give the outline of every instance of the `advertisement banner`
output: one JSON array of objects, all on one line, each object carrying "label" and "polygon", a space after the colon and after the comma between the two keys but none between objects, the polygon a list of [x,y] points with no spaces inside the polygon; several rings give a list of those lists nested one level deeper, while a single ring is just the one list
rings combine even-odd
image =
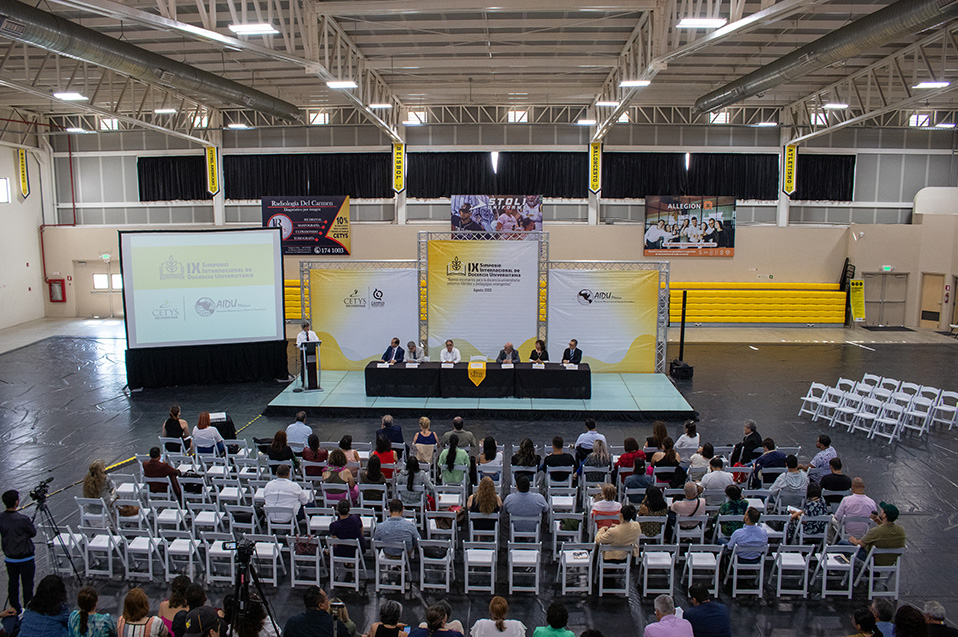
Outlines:
[{"label": "advertisement banner", "polygon": [[262,197],[262,219],[264,227],[278,227],[282,229],[282,246],[284,255],[350,255],[350,223],[349,196],[291,197]]},{"label": "advertisement banner", "polygon": [[219,174],[218,148],[214,147],[206,147],[205,152],[206,175],[207,179],[208,192],[214,196],[220,191]]},{"label": "advertisement banner", "polygon": [[494,361],[505,342],[512,342],[523,357],[533,348],[537,328],[538,244],[534,242],[515,242],[452,240],[434,240],[428,242],[428,307],[429,353],[434,359],[447,339],[452,339],[466,362],[472,355],[483,355]]},{"label": "advertisement banner", "polygon": [[784,153],[783,192],[788,195],[792,195],[795,191],[797,187],[797,151],[798,147],[795,145],[786,145]]},{"label": "advertisement banner", "polygon": [[418,277],[416,269],[339,270],[313,269],[310,273],[310,316],[313,328],[321,340],[321,364],[324,369],[351,370],[362,370],[368,362],[380,360],[393,337],[399,338],[404,350],[408,341],[417,341],[418,334],[417,298],[416,294]]},{"label": "advertisement banner", "polygon": [[645,219],[644,256],[667,257],[687,256],[704,257],[734,257],[735,211],[735,197],[675,196],[646,196],[645,201]]},{"label": "advertisement banner", "polygon": [[29,196],[30,192],[28,165],[26,151],[23,149],[17,149],[18,170],[21,196],[24,200]]},{"label": "advertisement banner", "polygon": [[392,146],[392,166],[393,188],[394,192],[402,192],[405,188],[405,144],[401,143],[394,143]]},{"label": "advertisement banner", "polygon": [[542,209],[543,197],[538,195],[491,196],[480,195],[454,195],[451,199],[451,230],[456,231],[495,232],[508,233],[499,237],[503,239],[537,241],[542,227]]},{"label": "advertisement banner", "polygon": [[602,148],[602,144],[598,142],[590,143],[590,181],[589,190],[594,193],[601,191],[601,170]]},{"label": "advertisement banner", "polygon": [[850,305],[852,317],[854,322],[864,322],[865,318],[864,280],[849,280],[850,290]]},{"label": "advertisement banner", "polygon": [[653,373],[655,369],[659,271],[604,271],[550,270],[548,308],[550,341],[547,345],[552,360],[557,360],[570,339],[576,339],[583,353],[582,362],[590,364],[592,372],[637,373]]}]

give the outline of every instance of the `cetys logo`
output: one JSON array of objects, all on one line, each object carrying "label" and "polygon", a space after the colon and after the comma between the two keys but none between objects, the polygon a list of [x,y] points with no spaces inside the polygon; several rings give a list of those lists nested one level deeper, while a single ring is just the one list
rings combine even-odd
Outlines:
[{"label": "cetys logo", "polygon": [[197,315],[201,317],[209,317],[215,312],[217,303],[214,300],[208,297],[200,297],[195,303],[194,308]]},{"label": "cetys logo", "polygon": [[366,307],[367,301],[365,297],[361,295],[358,289],[354,289],[354,292],[343,299],[345,307],[358,308]]},{"label": "cetys logo", "polygon": [[592,291],[588,289],[581,289],[578,293],[576,298],[578,302],[582,305],[588,305],[592,303],[594,295]]}]

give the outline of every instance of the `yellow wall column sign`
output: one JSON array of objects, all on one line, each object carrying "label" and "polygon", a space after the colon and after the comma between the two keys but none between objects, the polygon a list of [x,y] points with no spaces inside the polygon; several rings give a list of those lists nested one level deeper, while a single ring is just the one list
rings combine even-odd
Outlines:
[{"label": "yellow wall column sign", "polygon": [[602,147],[602,143],[590,143],[590,179],[589,190],[594,193],[598,193],[601,189],[601,171]]},{"label": "yellow wall column sign", "polygon": [[23,199],[26,199],[30,193],[30,189],[28,167],[26,151],[22,149],[18,149],[17,152],[20,193]]},{"label": "yellow wall column sign", "polygon": [[207,185],[208,183],[208,192],[214,196],[220,191],[218,160],[218,149],[215,147],[207,147],[205,150]]},{"label": "yellow wall column sign", "polygon": [[473,361],[468,364],[468,377],[475,386],[479,386],[482,383],[486,376],[486,361]]},{"label": "yellow wall column sign", "polygon": [[850,286],[850,304],[852,317],[854,322],[863,322],[865,318],[864,285],[864,280],[853,280],[849,282]]},{"label": "yellow wall column sign", "polygon": [[392,157],[392,170],[393,190],[398,193],[405,189],[405,145],[402,143],[394,143]]},{"label": "yellow wall column sign", "polygon": [[785,149],[783,179],[783,192],[788,195],[792,194],[796,191],[797,167],[797,145],[786,145]]}]

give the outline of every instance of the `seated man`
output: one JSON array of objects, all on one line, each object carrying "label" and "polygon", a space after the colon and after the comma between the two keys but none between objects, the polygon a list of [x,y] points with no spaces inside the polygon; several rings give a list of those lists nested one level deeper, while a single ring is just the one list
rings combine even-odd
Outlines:
[{"label": "seated man", "polygon": [[[867,554],[872,548],[887,549],[903,548],[905,546],[906,536],[905,530],[895,522],[899,516],[899,511],[895,505],[880,501],[878,514],[870,516],[877,526],[873,527],[860,539],[850,535],[847,542],[860,548],[856,555],[860,560],[864,560]],[[897,560],[897,555],[881,555],[875,557],[875,565],[880,566],[893,566]]]},{"label": "seated man", "polygon": [[296,415],[296,420],[286,427],[287,443],[294,453],[301,454],[303,450],[307,445],[309,436],[313,433],[312,428],[305,423],[307,415],[305,411],[299,411]]},{"label": "seated man", "polygon": [[831,445],[831,439],[827,434],[822,434],[817,437],[816,447],[819,451],[808,465],[800,467],[807,472],[810,480],[815,481],[819,481],[826,475],[830,473],[829,461],[837,456],[837,452]]},{"label": "seated man", "polygon": [[[329,535],[333,538],[344,540],[358,539],[361,553],[365,553],[366,547],[362,521],[359,516],[351,514],[351,508],[348,497],[338,501],[336,507],[338,519],[329,524]],[[334,555],[342,557],[354,557],[356,548],[347,546],[335,546]]]},{"label": "seated man", "polygon": [[513,343],[509,342],[506,342],[496,359],[496,363],[501,363],[505,362],[512,363],[518,363],[520,360],[518,352],[514,348]]},{"label": "seated man", "polygon": [[[847,496],[842,499],[834,516],[834,526],[844,525],[844,531],[850,535],[860,537],[867,532],[870,524],[866,518],[870,518],[873,512],[877,511],[877,506],[874,500],[865,494],[865,484],[863,478],[855,477],[852,481],[851,486],[852,494]],[[858,518],[854,520],[846,520],[846,518]]]},{"label": "seated man", "polygon": [[[614,525],[601,527],[596,534],[596,544],[601,545],[632,546],[632,556],[638,556],[639,552],[638,540],[641,535],[641,529],[639,523],[635,521],[637,512],[634,506],[627,504],[619,510],[619,523]],[[610,551],[605,554],[606,561],[623,562],[631,556],[627,552],[621,551]]]},{"label": "seated man", "polygon": [[786,466],[785,454],[777,450],[774,440],[769,437],[762,440],[763,454],[754,460],[752,473],[750,478],[750,482],[753,488],[762,488],[762,484],[768,484],[774,482],[776,476],[772,473],[767,476],[761,474],[763,468],[781,468]]},{"label": "seated man", "polygon": [[414,341],[409,341],[407,344],[407,350],[405,354],[405,360],[408,362],[413,362],[417,363],[426,361],[426,356],[424,350],[418,347]]},{"label": "seated man", "polygon": [[735,444],[730,459],[730,463],[733,467],[737,462],[743,465],[750,465],[756,457],[762,454],[762,445],[763,441],[761,436],[757,431],[757,425],[754,420],[747,420],[743,425],[744,434],[742,442]]},{"label": "seated man", "polygon": [[[829,460],[829,473],[821,477],[820,484],[823,490],[844,492],[851,489],[852,480],[848,476],[843,473],[843,464],[840,458],[836,457]],[[828,496],[825,499],[828,504],[838,504],[841,500],[843,496]]]},{"label": "seated man", "polygon": [[657,621],[646,625],[642,637],[693,637],[693,627],[686,619],[678,617],[675,613],[674,601],[671,596],[663,594],[654,599],[654,610]]},{"label": "seated man", "polygon": [[775,501],[780,507],[787,506],[801,507],[807,492],[809,480],[807,474],[799,469],[798,461],[795,455],[790,454],[786,458],[786,472],[779,475],[771,486],[769,499]]},{"label": "seated man", "polygon": [[937,601],[929,601],[924,604],[924,615],[927,626],[927,633],[928,637],[958,637],[958,629],[951,627],[945,626],[946,613],[942,604]]},{"label": "seated man", "polygon": [[571,454],[565,452],[563,448],[564,442],[561,436],[555,436],[552,441],[553,447],[553,451],[544,458],[541,470],[546,473],[550,467],[570,467],[570,472],[552,472],[551,477],[555,480],[561,482],[567,480],[571,470],[575,465],[575,460]]},{"label": "seated man", "polygon": [[[541,494],[529,491],[531,483],[527,475],[521,474],[516,477],[516,485],[517,491],[508,495],[504,501],[502,507],[511,517],[532,518],[539,518],[544,513],[549,511],[549,504]],[[521,520],[514,523],[516,531],[529,532],[534,531],[534,523]]]},{"label": "seated man", "polygon": [[571,339],[569,343],[569,347],[564,350],[561,363],[577,364],[581,363],[582,351],[577,348],[577,339]]},{"label": "seated man", "polygon": [[[389,503],[389,517],[377,525],[373,538],[377,542],[396,545],[400,544],[404,545],[407,552],[411,553],[416,550],[421,536],[414,522],[401,516],[404,509],[403,502],[399,499],[391,499]],[[391,557],[399,557],[400,555],[384,549],[387,555]]]},{"label": "seated man", "polygon": [[390,345],[386,350],[380,362],[383,363],[393,364],[404,361],[404,350],[401,348],[399,339],[394,337],[391,341]]},{"label": "seated man", "polygon": [[[161,451],[159,447],[152,447],[149,452],[150,460],[143,462],[143,476],[150,478],[168,478],[172,486],[172,490],[178,499],[181,498],[181,490],[176,477],[179,476],[179,471],[167,463],[161,460]],[[150,492],[162,492],[161,485],[150,484]]]},{"label": "seated man", "polygon": [[264,488],[264,499],[266,507],[281,507],[288,510],[289,514],[277,512],[272,513],[271,520],[275,523],[288,523],[294,515],[298,520],[305,520],[305,515],[301,507],[309,503],[310,499],[309,493],[298,484],[290,480],[290,467],[286,465],[278,465],[275,479],[269,481]]},{"label": "seated man", "polygon": [[730,616],[728,608],[723,604],[712,601],[707,587],[701,583],[694,583],[688,589],[689,597],[692,607],[685,610],[683,617],[692,625],[694,637],[731,637]]},{"label": "seated man", "polygon": [[733,533],[726,544],[731,551],[738,545],[738,556],[740,561],[748,563],[758,563],[762,556],[764,550],[768,545],[768,536],[766,530],[758,525],[760,514],[758,510],[753,507],[748,507],[743,518],[744,526]]},{"label": "seated man", "polygon": [[457,363],[461,362],[461,355],[458,349],[454,347],[454,342],[450,339],[445,341],[445,348],[440,353],[440,363]]},{"label": "seated man", "polygon": [[721,505],[724,501],[726,488],[734,483],[734,478],[731,473],[724,472],[722,459],[718,457],[713,457],[709,462],[709,472],[700,480],[699,485],[703,491],[703,495],[708,505]]},{"label": "seated man", "polygon": [[627,496],[630,502],[637,506],[641,504],[645,496],[645,490],[651,486],[655,486],[654,476],[647,475],[645,461],[637,457],[633,466],[633,473],[625,479],[624,486],[628,493]]}]

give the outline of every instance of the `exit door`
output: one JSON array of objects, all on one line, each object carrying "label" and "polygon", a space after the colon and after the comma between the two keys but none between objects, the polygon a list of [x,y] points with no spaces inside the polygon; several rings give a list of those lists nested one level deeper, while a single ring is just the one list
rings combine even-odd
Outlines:
[{"label": "exit door", "polygon": [[871,326],[904,326],[908,273],[863,273],[865,306],[865,324]]},{"label": "exit door", "polygon": [[937,329],[941,322],[943,303],[944,282],[945,278],[943,274],[936,274],[922,273],[922,279],[919,326]]},{"label": "exit door", "polygon": [[111,318],[123,316],[122,286],[122,276],[119,272],[119,266],[111,263],[99,261],[74,261],[74,268],[75,275],[74,279],[77,298],[77,316],[87,318]]}]

